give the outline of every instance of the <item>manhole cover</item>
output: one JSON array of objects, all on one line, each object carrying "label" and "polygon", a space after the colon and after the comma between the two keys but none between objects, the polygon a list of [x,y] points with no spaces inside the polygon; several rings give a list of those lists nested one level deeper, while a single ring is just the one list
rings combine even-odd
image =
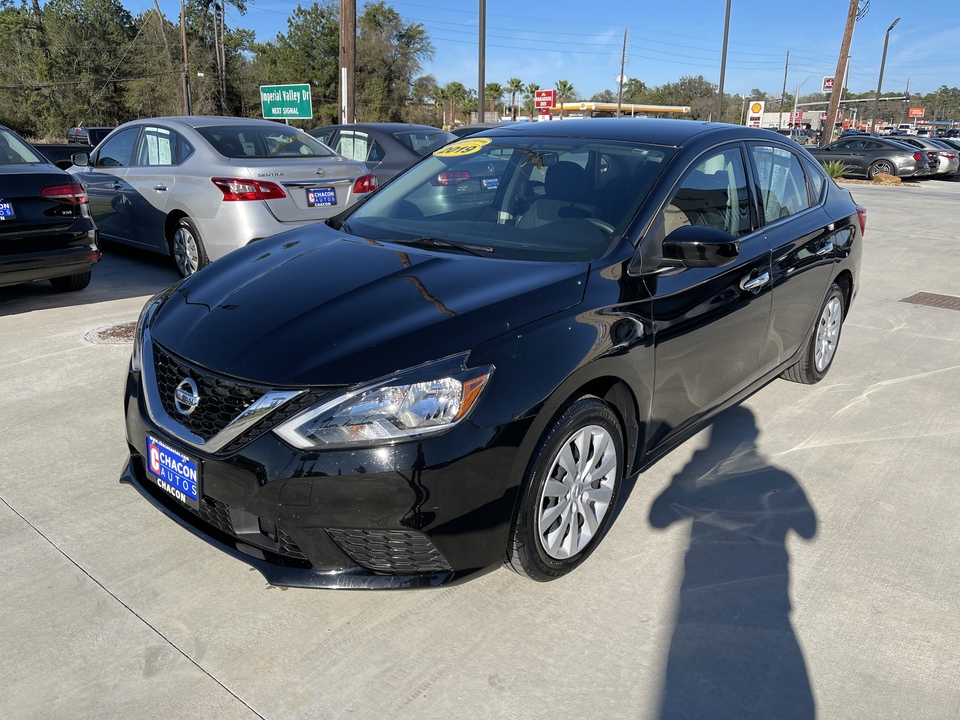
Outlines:
[{"label": "manhole cover", "polygon": [[85,339],[93,343],[104,344],[120,344],[132,342],[136,327],[136,322],[128,322],[120,324],[100,327],[90,331],[85,335]]},{"label": "manhole cover", "polygon": [[901,302],[953,310],[960,311],[960,297],[924,292],[919,292],[901,300]]}]

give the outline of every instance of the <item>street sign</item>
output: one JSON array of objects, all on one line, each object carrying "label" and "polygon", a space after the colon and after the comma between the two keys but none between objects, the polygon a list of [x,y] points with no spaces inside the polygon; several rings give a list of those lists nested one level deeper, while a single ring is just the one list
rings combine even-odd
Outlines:
[{"label": "street sign", "polygon": [[823,77],[822,84],[822,92],[829,92],[833,90],[834,84],[834,79],[833,75],[828,77]]},{"label": "street sign", "polygon": [[911,118],[925,118],[925,108],[919,107],[920,108],[914,107],[909,108],[908,116]]},{"label": "street sign", "polygon": [[539,90],[535,91],[535,107],[541,109],[553,107],[556,103],[556,91],[552,89],[550,90]]},{"label": "street sign", "polygon": [[309,119],[313,117],[310,86],[306,84],[288,85],[260,86],[260,93],[262,109],[262,114],[265,119]]}]

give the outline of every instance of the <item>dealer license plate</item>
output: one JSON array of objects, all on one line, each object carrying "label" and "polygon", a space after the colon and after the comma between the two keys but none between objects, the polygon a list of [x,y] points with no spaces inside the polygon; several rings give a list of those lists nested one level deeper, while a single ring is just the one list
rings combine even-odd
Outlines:
[{"label": "dealer license plate", "polygon": [[315,188],[307,190],[307,201],[308,207],[327,206],[335,206],[337,201],[335,188],[326,187],[328,188]]},{"label": "dealer license plate", "polygon": [[0,200],[0,221],[15,219],[12,203],[8,201]]},{"label": "dealer license plate", "polygon": [[147,436],[147,469],[158,486],[168,494],[185,505],[199,510],[200,484],[199,461],[187,456],[152,437]]}]

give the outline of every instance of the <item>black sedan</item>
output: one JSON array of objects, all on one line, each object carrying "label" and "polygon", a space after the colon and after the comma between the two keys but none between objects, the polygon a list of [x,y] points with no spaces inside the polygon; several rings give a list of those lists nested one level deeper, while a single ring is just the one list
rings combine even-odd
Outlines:
[{"label": "black sedan", "polygon": [[101,256],[96,227],[90,216],[86,191],[72,176],[53,165],[13,131],[0,125],[0,287],[48,279],[57,291],[75,291],[87,287],[91,278],[91,269]]},{"label": "black sedan", "polygon": [[823,163],[837,161],[846,166],[848,175],[862,176],[872,180],[877,174],[884,173],[899,177],[925,176],[932,173],[926,154],[893,139],[863,135],[853,135],[819,148],[809,148],[812,155]]},{"label": "black sedan", "polygon": [[[589,119],[495,129],[447,145],[335,219],[253,243],[168,289],[147,303],[139,320],[124,400],[130,458],[121,476],[167,516],[215,546],[258,569],[273,585],[392,588],[441,585],[505,565],[538,582],[558,578],[583,563],[605,535],[623,484],[729,407],[779,376],[805,384],[821,381],[834,362],[844,319],[857,293],[865,213],[802,147],[767,131],[693,121]],[[459,206],[456,193],[435,202],[451,185],[468,187]]]},{"label": "black sedan", "polygon": [[340,126],[322,126],[308,132],[333,150],[347,158],[364,162],[369,170],[376,174],[379,184],[383,184],[400,172],[440,147],[457,139],[455,135],[431,126],[401,123],[371,123]]}]

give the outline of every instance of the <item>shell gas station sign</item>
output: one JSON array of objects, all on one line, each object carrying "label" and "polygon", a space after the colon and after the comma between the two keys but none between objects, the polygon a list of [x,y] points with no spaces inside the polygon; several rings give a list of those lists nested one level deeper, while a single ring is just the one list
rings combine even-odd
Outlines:
[{"label": "shell gas station sign", "polygon": [[762,127],[762,116],[764,111],[765,103],[764,101],[749,101],[749,104],[746,123],[747,127]]}]

